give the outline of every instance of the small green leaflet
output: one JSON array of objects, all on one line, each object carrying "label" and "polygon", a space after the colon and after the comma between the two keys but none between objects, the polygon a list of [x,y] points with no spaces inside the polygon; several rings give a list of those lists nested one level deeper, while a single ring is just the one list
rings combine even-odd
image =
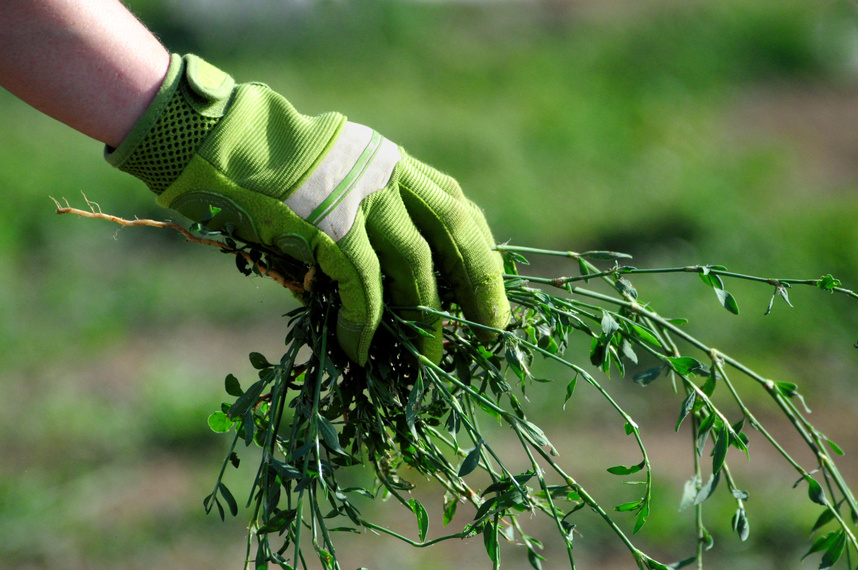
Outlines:
[{"label": "small green leaflet", "polygon": [[638,373],[633,376],[633,382],[641,386],[647,386],[650,384],[660,376],[665,367],[664,365],[661,365],[642,372]]},{"label": "small green leaflet", "polygon": [[842,555],[846,542],[846,535],[842,529],[828,533],[824,536],[817,539],[812,545],[808,551],[802,558],[802,560],[811,554],[816,552],[825,551],[820,563],[819,568],[824,570],[833,566]]},{"label": "small green leaflet", "polygon": [[405,409],[406,424],[413,432],[415,423],[423,396],[424,391],[422,375],[418,374],[409,396]]},{"label": "small green leaflet", "polygon": [[498,529],[496,524],[488,523],[483,530],[484,543],[487,553],[491,560],[496,564],[500,561],[500,554],[498,540]]},{"label": "small green leaflet", "polygon": [[474,471],[479,464],[482,441],[480,441],[467,455],[465,459],[462,463],[459,469],[458,474],[459,477],[463,477]]},{"label": "small green leaflet", "polygon": [[228,432],[233,424],[233,421],[223,412],[213,412],[208,419],[208,425],[215,433],[223,433]]},{"label": "small green leaflet", "polygon": [[680,357],[666,357],[673,369],[680,375],[687,375],[693,373],[709,373],[709,368],[693,357],[682,356]]},{"label": "small green leaflet", "polygon": [[520,420],[520,425],[524,428],[523,435],[534,444],[540,447],[551,444],[540,427],[526,420]]},{"label": "small green leaflet", "polygon": [[741,541],[746,541],[749,535],[750,529],[746,514],[743,508],[739,508],[733,517],[732,522],[733,530],[738,534]]},{"label": "small green leaflet", "polygon": [[699,275],[702,281],[713,288],[720,303],[730,312],[737,315],[739,314],[739,307],[734,297],[727,291],[724,288],[723,282],[718,275],[710,272],[711,269],[722,270],[726,270],[725,266],[713,266],[700,267],[701,271]]},{"label": "small green leaflet", "polygon": [[235,397],[239,397],[243,395],[243,391],[240,386],[238,379],[232,374],[228,374],[225,379],[225,387],[227,394]]},{"label": "small green leaflet", "polygon": [[814,478],[809,475],[805,475],[804,477],[808,484],[808,495],[812,502],[825,506],[827,506],[828,503],[823,490],[821,486]]},{"label": "small green leaflet", "polygon": [[428,529],[429,523],[429,519],[427,511],[421,503],[412,497],[409,501],[409,505],[414,513],[418,524],[418,533],[420,542],[424,542]]},{"label": "small green leaflet", "polygon": [[584,252],[579,254],[579,257],[582,257],[594,260],[606,261],[610,261],[618,259],[630,259],[633,257],[628,254],[611,251],[597,250]]},{"label": "small green leaflet", "polygon": [[228,414],[230,418],[234,419],[242,416],[256,404],[267,382],[266,380],[262,379],[252,385],[247,391],[243,393],[229,409]]},{"label": "small green leaflet", "polygon": [[720,477],[720,471],[714,473],[709,479],[706,484],[702,485],[696,493],[692,505],[700,505],[710,497],[717,487]]},{"label": "small green leaflet", "polygon": [[271,367],[271,364],[267,360],[265,356],[258,352],[251,352],[249,355],[249,359],[251,364],[254,368],[258,370],[262,370]]},{"label": "small green leaflet", "polygon": [[566,405],[573,394],[577,383],[578,375],[577,370],[575,375],[572,379],[567,385],[566,389],[566,393],[563,405],[563,409],[565,410]]},{"label": "small green leaflet", "polygon": [[604,310],[601,322],[601,328],[605,335],[609,337],[620,328],[616,320],[612,317],[610,313]]},{"label": "small green leaflet", "polygon": [[331,423],[331,422],[322,416],[317,414],[317,418],[318,426],[326,447],[331,451],[343,455],[347,455],[345,451],[341,448],[338,435],[335,427]]},{"label": "small green leaflet", "polygon": [[679,416],[674,430],[678,432],[683,421],[691,412],[693,410],[696,399],[696,392],[692,391],[686,398],[683,402],[681,408]]},{"label": "small green leaflet", "polygon": [[451,522],[455,515],[459,500],[448,491],[444,496],[443,500],[444,504],[443,509],[443,525],[446,526]]},{"label": "small green leaflet", "polygon": [[223,499],[227,502],[230,512],[233,516],[237,516],[238,510],[237,504],[232,494],[226,486],[226,485],[221,482],[218,484],[218,488]]},{"label": "small green leaflet", "polygon": [[640,498],[640,500],[628,502],[615,507],[614,511],[615,510],[619,512],[625,512],[634,511],[640,508],[644,504],[644,500]]},{"label": "small green leaflet", "polygon": [[657,347],[662,347],[661,342],[656,337],[654,333],[647,328],[626,319],[624,319],[625,321],[635,334],[641,339]]},{"label": "small green leaflet", "polygon": [[622,466],[622,465],[609,468],[606,470],[611,474],[624,476],[636,473],[642,470],[645,466],[645,460],[640,463],[635,465],[629,466]]},{"label": "small green leaflet", "polygon": [[830,274],[826,274],[819,279],[816,284],[820,288],[828,291],[832,291],[836,288],[842,286],[842,283],[839,279],[835,278]]},{"label": "small green leaflet", "polygon": [[713,465],[712,470],[713,474],[718,473],[723,466],[726,457],[729,441],[728,427],[725,424],[718,433],[713,452]]}]

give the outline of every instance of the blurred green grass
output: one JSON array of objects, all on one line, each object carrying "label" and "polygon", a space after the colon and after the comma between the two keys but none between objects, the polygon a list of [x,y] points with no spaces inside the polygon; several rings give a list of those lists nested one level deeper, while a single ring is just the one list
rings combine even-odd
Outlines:
[{"label": "blurred green grass", "polygon": [[[561,250],[613,249],[633,254],[638,267],[720,263],[735,271],[777,277],[814,277],[831,272],[851,288],[858,286],[858,75],[858,16],[850,2],[608,2],[462,3],[378,2],[264,3],[265,12],[198,11],[199,4],[150,0],[129,3],[173,51],[195,51],[243,81],[264,80],[308,114],[339,109],[355,121],[371,125],[416,156],[454,175],[485,211],[498,241]],[[224,374],[252,375],[245,354],[254,350],[278,358],[291,298],[267,281],[241,278],[225,257],[152,229],[118,229],[105,223],[55,216],[49,195],[83,207],[82,192],[109,213],[127,217],[168,218],[140,183],[106,166],[99,145],[37,113],[0,91],[0,179],[7,207],[0,209],[0,382],[8,402],[0,424],[0,568],[206,567],[241,564],[244,518],[224,524],[202,514],[202,500],[213,483],[225,442],[206,428],[205,417],[220,404]],[[743,310],[738,318],[725,313],[709,290],[690,275],[635,279],[642,296],[666,314],[690,317],[699,336],[772,377],[799,383],[824,430],[852,455],[854,447],[854,350],[858,320],[853,303],[815,291],[792,290],[793,310],[781,303],[763,319],[771,290],[727,283]],[[751,540],[742,545],[729,533],[729,511],[713,515],[707,526],[717,535],[712,567],[798,568],[811,515],[790,492],[791,474],[760,448],[760,460],[752,454]],[[678,556],[691,551],[690,516],[675,512],[691,460],[671,433],[675,399],[665,385],[646,390],[609,380],[625,406],[652,424],[654,455],[664,456],[663,506],[640,539],[648,548]],[[599,487],[606,465],[588,459],[607,446],[621,446],[621,425],[581,388],[564,413],[556,405],[563,384],[528,392],[545,428],[565,442],[584,483]],[[385,556],[395,556],[401,568],[485,566],[480,540],[422,552],[367,535],[342,538],[343,561],[386,568]],[[593,525],[580,540],[580,567],[628,567],[629,560],[605,532]],[[535,264],[539,274],[575,273],[574,265]],[[440,521],[440,498],[427,497],[434,526]],[[378,516],[401,522],[408,515],[380,508]],[[858,467],[847,462],[849,481],[858,482]],[[511,568],[525,563],[510,549]]]}]

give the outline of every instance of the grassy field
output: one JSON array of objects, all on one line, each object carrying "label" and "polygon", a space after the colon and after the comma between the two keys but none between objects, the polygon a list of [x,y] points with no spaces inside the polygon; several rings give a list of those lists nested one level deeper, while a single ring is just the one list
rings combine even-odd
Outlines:
[{"label": "grassy field", "polygon": [[[611,249],[630,253],[639,268],[719,263],[739,272],[772,277],[816,277],[831,272],[853,290],[858,282],[858,13],[849,2],[574,2],[474,3],[382,2],[264,3],[266,10],[199,12],[201,3],[128,2],[174,51],[194,51],[243,80],[264,80],[308,115],[334,109],[375,128],[420,158],[452,174],[484,210],[499,242],[566,250]],[[246,516],[223,523],[201,511],[227,443],[207,428],[205,419],[222,402],[224,375],[252,376],[246,355],[253,350],[279,359],[291,297],[269,281],[240,277],[227,258],[164,232],[56,216],[51,196],[82,208],[85,194],[106,212],[125,217],[168,218],[142,184],[103,163],[100,145],[44,117],[3,91],[0,95],[0,182],[7,205],[0,210],[0,385],[6,398],[0,429],[0,568],[241,568]],[[640,295],[666,314],[688,317],[699,336],[771,377],[799,384],[820,427],[844,448],[848,481],[858,483],[855,373],[856,303],[811,289],[791,291],[792,309],[781,303],[765,318],[769,286],[730,285],[743,310],[739,318],[726,313],[697,277],[678,275],[635,279]],[[816,557],[799,564],[815,512],[792,487],[795,475],[759,441],[749,465],[736,458],[736,470],[750,488],[751,538],[742,544],[729,529],[730,504],[710,506],[708,525],[717,541],[709,562],[713,568],[816,568]],[[647,421],[662,505],[640,536],[642,546],[665,558],[682,557],[693,549],[693,518],[676,507],[691,469],[688,439],[672,433],[679,401],[665,385],[643,390],[616,377],[608,381],[631,412]],[[557,403],[566,383],[535,387],[532,405],[581,480],[610,496],[618,487],[606,479],[600,453],[622,441],[622,426],[585,390],[563,412]],[[340,539],[343,568],[428,568],[489,567],[480,539],[419,551],[370,534]],[[580,568],[630,568],[632,558],[596,523],[584,526],[576,549]],[[392,524],[413,525],[409,514],[379,504],[377,518]],[[420,495],[440,533],[440,497],[428,486]],[[548,275],[576,273],[577,266],[543,263],[533,270]],[[520,549],[503,550],[510,568],[526,567]],[[563,568],[563,553],[548,547],[545,568]],[[760,398],[767,419],[783,421]],[[235,472],[231,485],[240,490],[242,473]]]}]

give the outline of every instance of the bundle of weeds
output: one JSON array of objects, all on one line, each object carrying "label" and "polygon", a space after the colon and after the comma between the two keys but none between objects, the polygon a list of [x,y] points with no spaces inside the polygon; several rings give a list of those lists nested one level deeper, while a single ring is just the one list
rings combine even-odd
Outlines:
[{"label": "bundle of weeds", "polygon": [[[573,542],[581,511],[591,510],[627,550],[639,569],[703,568],[704,553],[714,545],[701,513],[715,490],[724,489],[736,507],[729,525],[742,541],[748,538],[747,492],[736,482],[727,460],[729,450],[742,459],[750,458],[746,430],[753,429],[784,458],[817,511],[806,556],[820,555],[819,568],[828,568],[843,560],[851,569],[858,555],[858,503],[834,460],[844,452],[809,421],[797,385],[768,379],[688,333],[681,320],[664,318],[640,299],[631,278],[644,273],[695,273],[727,312],[738,313],[738,303],[724,285],[732,279],[749,280],[774,289],[768,311],[777,298],[789,304],[789,289],[801,285],[858,298],[831,275],[810,279],[775,279],[732,273],[722,266],[700,265],[661,269],[640,269],[627,265],[628,255],[600,250],[577,254],[503,245],[506,291],[513,310],[511,323],[490,343],[481,343],[473,332],[482,325],[466,320],[440,277],[441,308],[409,307],[407,313],[443,318],[444,355],[439,365],[419,355],[414,340],[434,330],[420,321],[407,321],[387,306],[365,368],[348,361],[334,335],[339,302],[336,285],[316,269],[227,235],[213,236],[200,225],[190,228],[204,238],[169,223],[116,219],[93,208],[87,212],[59,206],[58,212],[107,219],[125,225],[153,225],[176,228],[190,239],[235,255],[240,272],[273,277],[300,297],[303,305],[289,313],[284,355],[274,362],[254,351],[249,358],[259,377],[249,381],[226,375],[225,388],[231,399],[208,418],[211,429],[234,437],[211,494],[204,499],[205,510],[238,515],[240,505],[223,480],[227,468],[244,466],[239,453],[258,458],[247,505],[251,509],[246,565],[259,569],[274,563],[285,569],[309,568],[308,558],[317,558],[325,569],[340,568],[334,538],[338,533],[370,531],[389,535],[416,547],[481,535],[493,568],[501,567],[501,541],[522,544],[531,568],[542,568],[543,539],[563,543],[570,568],[575,568]],[[670,377],[678,396],[676,426],[691,424],[693,469],[684,490],[681,508],[694,509],[696,548],[670,564],[658,561],[635,545],[632,536],[645,526],[653,507],[653,470],[638,424],[593,374],[625,373],[627,363],[637,363],[641,354],[656,363],[631,379],[644,387],[661,377]],[[553,380],[535,377],[531,372],[535,359],[545,359],[564,368],[565,400],[574,397],[579,382],[592,388],[608,404],[639,451],[637,460],[607,469],[608,477],[620,477],[640,492],[635,500],[603,505],[568,472],[542,428],[527,415],[525,390]],[[739,381],[759,387],[774,403],[815,458],[809,466],[794,458],[758,419],[736,388]],[[468,523],[448,534],[427,540],[430,519],[423,504],[411,493],[418,479],[435,479],[443,490],[443,527],[450,527],[457,509],[467,510]],[[392,499],[414,516],[416,539],[367,519],[358,503],[380,497]],[[580,274],[570,277],[521,275],[528,255],[560,256],[577,262]],[[551,537],[532,537],[525,528],[534,514],[546,516],[555,530]],[[509,428],[518,447],[495,441],[483,426],[486,419]],[[372,485],[354,486],[348,470],[370,466],[375,479]],[[588,338],[586,354],[568,354],[573,334]],[[608,293],[589,288],[600,282]]]},{"label": "bundle of weeds", "polygon": [[[693,423],[695,471],[686,487],[683,506],[699,510],[721,481],[737,505],[731,527],[745,541],[750,528],[744,505],[749,496],[733,478],[726,460],[729,447],[749,457],[745,428],[756,428],[785,456],[808,488],[808,498],[822,507],[814,532],[831,522],[838,526],[812,543],[807,554],[822,552],[821,568],[829,567],[844,555],[853,559],[856,543],[852,528],[842,515],[858,519],[858,506],[829,453],[842,451],[807,421],[794,402],[801,398],[794,384],[768,380],[687,334],[676,320],[665,319],[640,303],[629,276],[645,271],[618,263],[629,256],[611,252],[552,252],[504,246],[507,295],[513,307],[513,321],[490,343],[480,343],[473,332],[480,325],[465,320],[441,279],[442,309],[418,308],[425,314],[444,318],[444,357],[438,366],[420,355],[415,346],[416,336],[432,334],[430,326],[400,318],[394,310],[386,309],[366,367],[354,366],[341,352],[334,337],[338,299],[335,285],[318,272],[303,297],[304,306],[290,313],[286,352],[277,364],[255,353],[250,357],[260,377],[244,391],[233,376],[227,376],[226,391],[237,399],[209,419],[215,431],[236,431],[228,462],[236,462],[236,444],[260,446],[262,452],[249,503],[253,508],[247,559],[259,568],[272,561],[284,568],[307,567],[305,550],[310,547],[325,568],[339,568],[333,536],[336,532],[369,530],[389,534],[417,547],[481,534],[492,566],[500,567],[500,542],[522,543],[531,567],[541,569],[543,544],[520,525],[521,514],[539,513],[554,520],[555,540],[565,543],[570,568],[575,567],[572,545],[577,513],[586,507],[595,512],[628,549],[638,568],[661,569],[703,564],[703,553],[712,546],[711,535],[697,516],[698,550],[667,566],[640,550],[613,517],[634,516],[633,535],[644,526],[652,509],[652,467],[637,424],[587,369],[625,373],[626,363],[638,361],[638,352],[654,357],[658,365],[634,376],[635,383],[646,386],[660,376],[670,376],[682,396],[676,429],[685,421]],[[554,360],[569,369],[572,379],[566,386],[566,400],[572,397],[579,379],[597,390],[614,410],[640,449],[639,463],[608,468],[610,475],[633,478],[641,490],[637,500],[603,507],[558,462],[557,453],[542,429],[528,418],[522,396],[530,385],[551,381],[534,377],[530,371],[535,358]],[[806,468],[793,459],[763,427],[739,396],[728,375],[729,367],[759,384],[778,404],[818,459],[818,465]],[[473,515],[464,528],[427,542],[429,519],[425,507],[410,493],[419,474],[436,480],[443,488],[445,528],[461,504],[470,503]],[[416,540],[363,518],[354,497],[392,497],[416,517]],[[529,264],[523,253],[570,256],[578,261],[581,275],[571,278],[520,276],[518,267]],[[509,468],[505,456],[479,426],[487,418],[510,427],[530,468],[521,471]],[[738,303],[725,288],[723,277],[764,279],[731,274],[722,266],[694,266],[680,269],[698,274],[725,309],[738,314]],[[797,282],[855,296],[830,275],[814,280],[764,280],[788,303],[788,289]],[[376,481],[372,488],[340,486],[342,471],[359,464],[372,466]],[[572,334],[588,336],[590,349],[581,366],[565,353]],[[711,399],[719,385],[740,408],[741,417],[730,419]],[[220,479],[205,505],[222,509],[220,498],[236,513],[235,501]],[[607,281],[612,295],[578,287],[579,282]],[[609,265],[599,270],[592,261]]]}]

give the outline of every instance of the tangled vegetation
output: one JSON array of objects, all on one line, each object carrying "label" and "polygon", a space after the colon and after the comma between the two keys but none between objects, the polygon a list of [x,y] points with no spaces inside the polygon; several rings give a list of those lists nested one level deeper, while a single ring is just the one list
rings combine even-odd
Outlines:
[{"label": "tangled vegetation", "polygon": [[[573,545],[579,511],[590,509],[627,549],[639,569],[704,568],[704,553],[714,545],[702,515],[706,501],[720,486],[736,503],[730,526],[742,541],[749,537],[748,494],[731,472],[727,458],[730,447],[750,459],[746,430],[754,429],[785,458],[818,510],[806,556],[820,555],[819,568],[830,568],[843,559],[851,569],[858,555],[858,503],[834,460],[844,451],[809,421],[797,385],[768,379],[688,333],[683,320],[664,318],[640,298],[631,278],[646,273],[695,273],[725,309],[738,315],[739,305],[724,283],[732,279],[752,280],[774,288],[767,312],[779,298],[788,304],[791,287],[805,285],[857,298],[830,274],[816,279],[772,279],[732,273],[722,266],[707,265],[645,270],[626,265],[629,256],[609,251],[561,252],[502,245],[507,295],[513,307],[513,321],[488,344],[479,342],[472,331],[480,325],[465,320],[442,282],[442,309],[417,308],[444,318],[444,356],[439,366],[420,355],[412,343],[417,336],[431,334],[431,328],[399,317],[393,307],[387,307],[366,368],[355,366],[341,352],[334,337],[338,301],[336,285],[318,271],[226,236],[211,236],[200,224],[188,231],[171,224],[142,220],[128,221],[103,214],[94,207],[88,212],[58,205],[60,213],[75,213],[130,225],[158,225],[180,230],[188,237],[235,255],[241,273],[273,276],[301,297],[304,306],[289,312],[285,354],[275,363],[258,353],[249,354],[259,377],[247,382],[227,374],[224,387],[231,398],[208,418],[213,431],[233,434],[232,444],[211,492],[203,501],[207,512],[239,514],[239,502],[223,481],[226,469],[244,467],[240,454],[259,459],[247,503],[251,510],[246,565],[263,569],[270,561],[286,569],[309,568],[308,555],[317,557],[326,569],[338,568],[335,533],[370,531],[389,535],[417,547],[481,535],[493,568],[501,567],[501,541],[521,543],[532,568],[542,568],[544,541],[555,540],[564,543],[570,569],[576,567]],[[691,423],[693,470],[685,486],[682,507],[695,510],[696,552],[678,553],[677,561],[658,561],[638,547],[633,539],[653,511],[653,468],[639,427],[594,374],[626,373],[626,369],[647,359],[655,364],[630,378],[643,387],[666,377],[673,385],[679,410],[675,428]],[[638,499],[618,504],[597,500],[562,463],[546,432],[527,415],[526,391],[554,381],[530,373],[536,358],[548,359],[566,369],[565,401],[575,397],[578,384],[587,384],[605,399],[640,452],[630,464],[611,467],[606,472],[639,489]],[[816,459],[812,466],[798,462],[758,419],[737,390],[737,382],[751,382],[771,398]],[[443,487],[443,527],[450,525],[458,508],[474,511],[466,526],[428,541],[429,519],[425,506],[411,495],[414,473],[432,478]],[[416,519],[417,540],[365,518],[355,498],[391,497]],[[581,275],[570,277],[529,276],[521,273],[533,255],[561,256],[578,261]],[[369,488],[341,484],[345,471],[358,465],[371,466],[376,483]],[[488,420],[507,426],[521,447],[498,446],[481,426]],[[526,522],[535,513],[549,518],[557,532],[551,537],[529,536]],[[589,338],[588,354],[568,354],[571,334]],[[526,458],[526,470],[509,467],[511,454]],[[633,517],[632,532],[624,531],[620,517]],[[607,294],[590,287],[598,283],[608,284]]]}]

